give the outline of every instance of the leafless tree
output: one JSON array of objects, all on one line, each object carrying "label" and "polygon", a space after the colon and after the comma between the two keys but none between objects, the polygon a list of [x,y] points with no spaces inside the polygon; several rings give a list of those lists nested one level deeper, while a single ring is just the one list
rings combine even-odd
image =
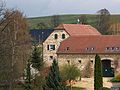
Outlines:
[{"label": "leafless tree", "polygon": [[82,77],[89,78],[92,76],[93,72],[92,66],[92,62],[89,60],[88,60],[86,65],[85,66],[85,67],[82,72],[83,72],[82,75]]},{"label": "leafless tree", "polygon": [[[27,61],[29,56],[30,50],[30,38],[27,29],[27,22],[25,18],[22,13],[18,10],[12,10],[6,9],[4,13],[0,23],[0,58],[1,56],[0,61],[3,63],[0,63],[0,80],[3,81],[7,81],[10,87],[9,88],[10,90],[14,90],[11,88],[13,88],[16,82],[15,81],[19,78],[23,76],[24,70],[26,63],[26,59]],[[3,72],[1,71],[4,70]]]},{"label": "leafless tree", "polygon": [[58,15],[53,15],[51,18],[51,23],[53,26],[53,28],[58,26],[60,23],[60,16]]},{"label": "leafless tree", "polygon": [[119,59],[118,58],[114,60],[114,65],[115,73],[119,72],[117,71],[119,64]]},{"label": "leafless tree", "polygon": [[80,20],[80,24],[88,24],[86,15],[81,15],[79,19]]},{"label": "leafless tree", "polygon": [[108,30],[110,26],[110,12],[106,9],[102,9],[98,11],[97,14],[97,28],[99,31],[100,32],[103,34],[108,34]]}]

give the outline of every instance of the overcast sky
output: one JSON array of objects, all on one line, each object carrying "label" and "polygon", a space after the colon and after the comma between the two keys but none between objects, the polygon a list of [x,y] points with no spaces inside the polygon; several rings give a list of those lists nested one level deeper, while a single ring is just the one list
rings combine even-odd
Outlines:
[{"label": "overcast sky", "polygon": [[85,14],[93,14],[97,12],[99,10],[103,8],[105,8],[109,10],[111,14],[112,13],[116,14],[120,13],[120,0],[5,0],[6,2],[7,7],[12,8],[16,8],[21,10],[22,11],[29,17],[46,16],[57,14]]}]

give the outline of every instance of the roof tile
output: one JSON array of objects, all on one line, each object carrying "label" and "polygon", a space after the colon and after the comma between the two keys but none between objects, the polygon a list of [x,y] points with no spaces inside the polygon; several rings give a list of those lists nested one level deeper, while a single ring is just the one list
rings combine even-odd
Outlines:
[{"label": "roof tile", "polygon": [[55,28],[55,30],[59,30],[60,29],[61,30],[62,29],[66,31],[70,36],[74,36],[85,35],[101,35],[95,28],[89,25],[77,24],[60,24],[59,26]]},{"label": "roof tile", "polygon": [[[120,53],[120,36],[104,35],[88,35],[90,36],[86,35],[88,36],[74,36],[70,37],[62,42],[61,43],[61,44],[57,52],[58,54],[63,53],[116,53],[116,54]],[[68,48],[69,46],[69,50],[65,48]],[[119,48],[117,51],[117,47]],[[113,47],[113,51],[112,49]],[[107,49],[108,48],[110,49]]]}]

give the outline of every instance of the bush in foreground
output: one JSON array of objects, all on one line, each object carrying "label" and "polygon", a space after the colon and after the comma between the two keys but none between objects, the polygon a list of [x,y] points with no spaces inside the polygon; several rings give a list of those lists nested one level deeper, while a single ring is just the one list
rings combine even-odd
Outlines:
[{"label": "bush in foreground", "polygon": [[113,82],[120,82],[120,74],[118,74],[109,81]]}]

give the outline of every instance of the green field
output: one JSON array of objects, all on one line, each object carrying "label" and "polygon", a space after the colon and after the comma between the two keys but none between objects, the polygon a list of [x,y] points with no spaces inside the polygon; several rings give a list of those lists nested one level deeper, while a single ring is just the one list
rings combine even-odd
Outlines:
[{"label": "green field", "polygon": [[[48,29],[52,28],[51,20],[51,16],[45,16],[47,17],[42,17],[28,18],[27,19],[29,26],[30,30],[31,29],[37,28],[37,24],[41,22],[45,23],[47,27],[46,26],[47,29],[50,28]],[[82,15],[84,14],[74,14],[76,15],[60,15],[60,22],[63,23],[69,24],[73,24],[77,23],[77,19]],[[95,23],[96,19],[97,16],[94,14],[85,14],[86,15],[88,24],[89,24],[95,27]],[[117,22],[120,22],[120,15],[112,15],[111,19],[113,20],[117,20]]]}]

